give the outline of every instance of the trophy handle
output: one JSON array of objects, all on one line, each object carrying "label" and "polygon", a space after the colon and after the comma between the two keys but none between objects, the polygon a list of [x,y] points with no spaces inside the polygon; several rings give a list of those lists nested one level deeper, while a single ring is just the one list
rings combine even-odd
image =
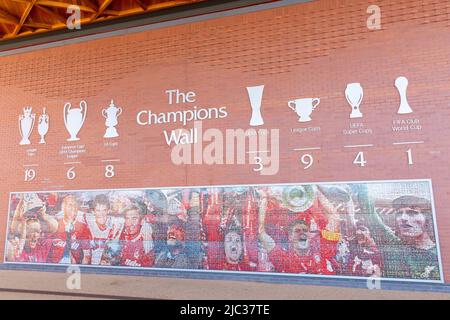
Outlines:
[{"label": "trophy handle", "polygon": [[35,114],[31,114],[32,122],[31,128],[30,131],[30,136],[31,134],[31,133],[33,130],[35,122],[35,116],[36,116]]},{"label": "trophy handle", "polygon": [[295,106],[295,101],[289,101],[288,104],[289,108],[293,110],[295,113],[296,111],[296,107],[292,107],[291,104],[294,104]]},{"label": "trophy handle", "polygon": [[107,118],[107,115],[105,115],[106,111],[105,109],[102,109],[102,114],[104,118]]},{"label": "trophy handle", "polygon": [[[315,110],[315,109],[320,103],[320,98],[316,98],[312,100],[313,104],[313,110]],[[314,104],[315,101],[316,101],[318,102]]]},{"label": "trophy handle", "polygon": [[121,115],[122,111],[123,111],[121,107],[118,107],[119,111],[116,117],[119,117]]},{"label": "trophy handle", "polygon": [[23,115],[19,115],[18,123],[19,125],[19,130],[22,140],[23,138],[23,134],[21,126],[21,120],[23,119]]},{"label": "trophy handle", "polygon": [[67,129],[68,125],[67,127],[67,121],[66,119],[67,115],[67,111],[70,111],[71,105],[70,101],[69,103],[68,101],[64,106],[64,122]]},{"label": "trophy handle", "polygon": [[87,105],[86,100],[85,102],[84,100],[80,102],[80,110],[81,108],[82,110],[84,105],[84,110],[83,117],[81,124],[82,127],[83,125],[86,117],[87,111]]},{"label": "trophy handle", "polygon": [[361,93],[360,96],[360,98],[358,102],[358,107],[360,105],[363,99],[364,94],[362,88],[360,92]]}]

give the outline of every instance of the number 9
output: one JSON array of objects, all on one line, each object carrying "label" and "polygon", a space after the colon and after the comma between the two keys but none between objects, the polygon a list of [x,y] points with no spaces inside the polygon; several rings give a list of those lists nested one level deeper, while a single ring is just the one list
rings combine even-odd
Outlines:
[{"label": "number 9", "polygon": [[314,158],[309,154],[305,154],[301,157],[301,161],[304,166],[305,164],[304,170],[308,169],[312,166],[314,162]]}]

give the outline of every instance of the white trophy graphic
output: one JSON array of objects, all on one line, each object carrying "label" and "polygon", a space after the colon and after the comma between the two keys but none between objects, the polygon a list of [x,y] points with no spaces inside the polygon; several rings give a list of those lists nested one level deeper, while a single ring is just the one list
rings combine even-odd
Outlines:
[{"label": "white trophy graphic", "polygon": [[308,122],[312,120],[310,116],[315,109],[320,103],[320,98],[307,98],[303,99],[298,99],[290,101],[288,103],[289,108],[296,112],[299,117],[299,122]]},{"label": "white trophy graphic", "polygon": [[105,134],[104,133],[104,138],[111,138],[118,137],[119,135],[117,129],[114,127],[118,125],[118,118],[121,114],[122,112],[122,108],[118,107],[116,107],[113,100],[111,100],[110,106],[106,109],[102,109],[102,114],[106,119],[105,124],[107,128]]},{"label": "white trophy graphic", "polygon": [[46,108],[43,108],[43,113],[44,114],[40,115],[38,122],[38,132],[41,138],[39,143],[41,144],[45,144],[46,143],[44,138],[48,131],[49,127],[49,117],[46,113]]},{"label": "white trophy graphic", "polygon": [[407,78],[402,76],[397,78],[395,82],[395,86],[399,92],[400,98],[401,99],[400,106],[397,113],[400,114],[408,114],[413,112],[413,111],[410,106],[407,99],[407,88],[409,83]]},{"label": "white trophy graphic", "polygon": [[32,107],[28,107],[23,109],[23,114],[19,115],[19,129],[21,137],[20,145],[28,145],[31,143],[30,142],[29,138],[33,129],[35,120],[35,114],[32,114]]},{"label": "white trophy graphic", "polygon": [[86,117],[87,111],[87,103],[81,100],[79,108],[72,108],[71,103],[69,102],[65,104],[64,109],[64,121],[66,128],[70,135],[70,138],[67,139],[67,141],[76,141],[80,140],[77,135],[84,123]]},{"label": "white trophy graphic", "polygon": [[363,99],[363,89],[360,83],[350,83],[349,85],[348,83],[345,92],[345,94],[346,98],[352,109],[352,111],[350,115],[350,118],[359,118],[363,117],[363,115],[360,110],[360,106]]},{"label": "white trophy graphic", "polygon": [[250,122],[250,126],[259,126],[264,124],[264,122],[261,113],[261,109],[262,97],[264,88],[264,84],[259,86],[247,87],[247,91],[249,96],[250,101],[252,110],[252,114]]}]

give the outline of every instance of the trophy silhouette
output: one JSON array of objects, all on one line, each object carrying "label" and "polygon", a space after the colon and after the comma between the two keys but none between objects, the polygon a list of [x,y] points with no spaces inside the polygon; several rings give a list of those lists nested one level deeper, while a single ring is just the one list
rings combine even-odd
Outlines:
[{"label": "trophy silhouette", "polygon": [[72,108],[71,103],[69,102],[65,104],[64,109],[64,121],[66,128],[70,135],[70,138],[67,139],[67,141],[76,141],[80,140],[77,135],[84,123],[86,117],[87,111],[87,103],[81,100],[79,108]]},{"label": "trophy silhouette", "polygon": [[122,108],[118,107],[116,107],[113,100],[111,100],[110,106],[106,109],[102,109],[102,114],[106,119],[105,124],[107,127],[106,131],[104,135],[104,138],[109,138],[118,137],[119,135],[116,128],[115,127],[118,123],[118,118],[121,114],[122,112]]},{"label": "trophy silhouette", "polygon": [[250,122],[250,126],[259,126],[264,124],[264,122],[261,113],[261,109],[262,97],[264,88],[264,84],[259,86],[247,87],[247,91],[249,96],[250,101],[252,110],[252,114]]},{"label": "trophy silhouette", "polygon": [[39,117],[38,124],[38,132],[41,138],[39,143],[41,144],[45,144],[46,143],[44,138],[48,131],[49,127],[49,117],[46,113],[46,108],[43,108],[43,114]]},{"label": "trophy silhouette", "polygon": [[310,116],[315,109],[319,104],[320,102],[320,98],[308,98],[304,99],[299,99],[291,101],[288,102],[288,104],[289,108],[296,112],[299,117],[299,122],[308,122],[312,120]]},{"label": "trophy silhouette", "polygon": [[400,114],[408,114],[413,112],[413,111],[410,106],[407,99],[407,88],[409,83],[407,78],[402,76],[396,79],[395,84],[396,87],[399,92],[400,98],[401,99],[400,106],[397,113]]},{"label": "trophy silhouette", "polygon": [[34,126],[35,118],[35,114],[32,114],[32,107],[28,107],[23,109],[23,114],[19,115],[19,129],[21,137],[22,138],[19,144],[22,145],[28,145],[31,143],[29,139],[30,136]]},{"label": "trophy silhouette", "polygon": [[363,115],[360,110],[360,106],[363,98],[363,89],[360,83],[350,83],[349,85],[348,83],[345,92],[346,98],[352,109],[352,111],[350,115],[350,118],[359,118],[363,117]]}]

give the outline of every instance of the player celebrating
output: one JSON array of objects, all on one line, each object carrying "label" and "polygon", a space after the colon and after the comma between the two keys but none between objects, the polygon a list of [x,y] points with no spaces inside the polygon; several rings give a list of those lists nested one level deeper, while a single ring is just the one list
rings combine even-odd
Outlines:
[{"label": "player celebrating", "polygon": [[154,262],[152,231],[151,225],[144,221],[144,214],[141,208],[136,205],[130,205],[124,209],[123,214],[124,212],[125,221],[124,228],[120,237],[122,248],[120,259],[120,263],[122,266],[143,267],[149,267],[153,266]]},{"label": "player celebrating", "polygon": [[[297,273],[336,274],[331,263],[336,254],[337,243],[340,239],[339,226],[339,216],[336,209],[318,188],[316,192],[317,197],[312,203],[311,207],[303,212],[295,212],[284,207],[282,197],[272,195],[270,189],[266,190],[262,189],[260,193],[262,197],[259,214],[259,238],[264,249],[268,252],[269,258],[277,272]],[[287,240],[283,240],[283,234],[277,234],[275,229],[271,233],[278,237],[278,242],[266,231],[266,214],[270,210],[272,227],[281,228],[280,222],[287,224]],[[286,241],[288,246],[285,250],[281,245]]]},{"label": "player celebrating", "polygon": [[[48,232],[54,232],[58,225],[56,220],[50,216],[46,214],[46,207],[44,206],[38,209],[36,208],[29,210],[26,214],[24,211],[24,200],[21,198],[16,208],[11,225],[11,233],[19,235],[16,239],[9,241],[7,255],[8,261],[23,262],[29,262],[40,263],[47,262],[48,255],[52,245],[52,240],[43,238],[42,235],[41,224],[41,220],[45,222]],[[36,213],[37,217],[31,217],[25,218],[25,216],[31,216],[30,211]]]},{"label": "player celebrating", "polygon": [[82,213],[77,209],[79,209],[76,197],[73,195],[68,195],[63,199],[62,206],[62,213],[57,215],[59,217],[58,226],[54,237],[53,246],[48,259],[53,263],[76,264],[90,264],[91,258],[91,250],[90,245],[91,235],[89,230],[84,221]]},{"label": "player celebrating", "polygon": [[94,265],[98,265],[102,256],[106,240],[113,239],[118,239],[122,231],[124,224],[124,219],[121,217],[114,217],[110,215],[110,204],[107,196],[103,194],[95,196],[93,203],[93,213],[86,213],[86,222],[91,234],[92,239],[91,244],[92,255],[91,264]]},{"label": "player celebrating", "polygon": [[[252,249],[252,245],[257,245],[256,232],[255,228],[256,224],[252,219],[257,218],[256,211],[252,210],[255,203],[251,197],[249,192],[234,194],[235,197],[239,196],[245,200],[230,203],[229,202],[224,215],[222,213],[224,207],[220,198],[218,190],[213,190],[209,199],[208,207],[203,218],[203,223],[206,228],[207,252],[207,268],[215,270],[255,271],[257,266],[257,247],[252,256],[255,261],[251,261],[248,252]],[[244,222],[244,228],[240,220]],[[246,235],[247,241],[243,240]],[[250,246],[249,250],[246,246]]]}]

